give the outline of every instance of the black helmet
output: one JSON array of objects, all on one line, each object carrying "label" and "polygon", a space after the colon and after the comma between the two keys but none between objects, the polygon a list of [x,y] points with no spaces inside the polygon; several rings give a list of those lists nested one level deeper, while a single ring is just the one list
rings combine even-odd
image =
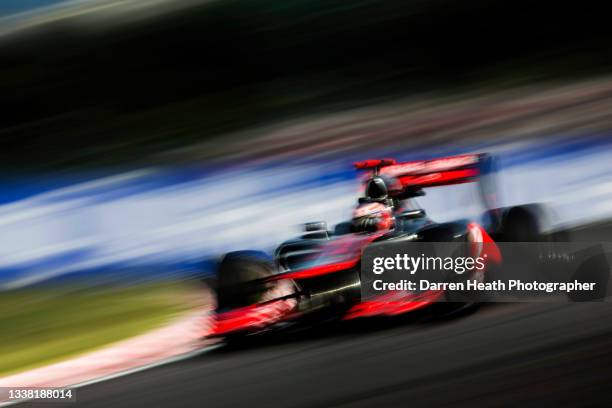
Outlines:
[{"label": "black helmet", "polygon": [[380,202],[396,196],[402,192],[402,186],[398,179],[389,176],[375,175],[366,182],[365,194],[365,198],[371,201],[378,201]]}]

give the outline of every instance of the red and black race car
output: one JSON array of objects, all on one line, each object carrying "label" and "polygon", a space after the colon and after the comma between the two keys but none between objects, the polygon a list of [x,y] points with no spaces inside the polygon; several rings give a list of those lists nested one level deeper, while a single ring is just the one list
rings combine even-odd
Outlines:
[{"label": "red and black race car", "polygon": [[[496,241],[532,241],[541,239],[540,218],[542,207],[533,204],[508,208],[495,208],[496,195],[494,179],[495,163],[492,157],[486,154],[468,154],[430,160],[399,163],[391,159],[371,160],[355,163],[356,170],[365,172],[364,195],[360,198],[351,220],[337,225],[331,232],[325,222],[308,223],[302,236],[280,244],[272,257],[258,251],[244,251],[228,253],[222,258],[218,270],[217,303],[214,336],[226,337],[256,333],[303,320],[307,317],[331,317],[343,320],[374,316],[395,316],[428,307],[447,295],[443,290],[419,292],[391,292],[365,300],[361,298],[361,260],[364,249],[373,243],[396,242],[443,242],[490,243],[484,247],[489,251],[496,251]],[[424,196],[424,189],[468,182],[478,182],[481,199],[486,209],[481,222],[465,220],[436,224],[416,203],[415,197]],[[490,263],[499,260],[499,252],[488,258]],[[463,303],[456,307],[471,306]]]}]

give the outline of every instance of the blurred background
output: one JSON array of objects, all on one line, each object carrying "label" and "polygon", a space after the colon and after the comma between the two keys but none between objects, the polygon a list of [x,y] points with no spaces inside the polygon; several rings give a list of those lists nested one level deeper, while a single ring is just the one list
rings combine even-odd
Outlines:
[{"label": "blurred background", "polygon": [[[326,220],[332,225],[347,218],[356,202],[359,187],[351,162],[380,156],[408,160],[468,152],[490,152],[499,156],[501,205],[547,202],[557,215],[554,229],[602,225],[612,216],[612,79],[611,26],[596,2],[571,3],[488,0],[462,2],[443,0],[380,1],[160,0],[3,0],[0,7],[0,325],[14,328],[0,335],[0,354],[8,353],[21,343],[19,356],[0,364],[0,375],[62,358],[154,327],[193,307],[199,288],[194,282],[213,273],[214,259],[226,250],[267,249],[297,233],[301,222]],[[431,194],[422,203],[434,219],[442,221],[477,214],[471,191],[451,195]],[[95,315],[102,333],[84,333],[83,324]],[[57,346],[40,348],[42,339],[57,341]],[[131,328],[118,334],[117,324]]]}]

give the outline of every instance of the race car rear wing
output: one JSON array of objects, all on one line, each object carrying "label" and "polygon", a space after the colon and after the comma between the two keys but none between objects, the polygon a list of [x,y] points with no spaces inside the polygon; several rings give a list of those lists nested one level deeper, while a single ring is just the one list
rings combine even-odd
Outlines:
[{"label": "race car rear wing", "polygon": [[355,163],[355,168],[359,170],[371,170],[373,177],[377,175],[391,177],[400,181],[403,190],[416,189],[473,182],[478,182],[486,207],[494,209],[497,199],[497,195],[493,178],[496,169],[495,162],[492,156],[488,154],[466,154],[426,160],[398,163],[393,159],[368,160]]},{"label": "race car rear wing", "polygon": [[475,181],[474,179],[484,172],[483,164],[490,160],[490,156],[485,154],[467,154],[463,155],[428,160],[399,163],[392,159],[368,160],[355,163],[356,169],[365,170],[372,170],[375,175],[384,175],[397,178],[401,182],[404,187],[428,187],[462,183]]}]

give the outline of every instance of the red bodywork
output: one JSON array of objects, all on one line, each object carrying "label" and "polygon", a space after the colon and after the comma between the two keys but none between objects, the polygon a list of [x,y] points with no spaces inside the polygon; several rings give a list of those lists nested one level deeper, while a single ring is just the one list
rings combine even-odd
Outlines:
[{"label": "red bodywork", "polygon": [[429,160],[400,163],[396,163],[394,159],[370,160],[354,163],[355,168],[359,170],[371,170],[375,173],[398,178],[404,188],[409,187],[419,187],[421,188],[464,183],[474,181],[480,174],[480,170],[479,166],[481,155],[468,154],[464,155]]}]

